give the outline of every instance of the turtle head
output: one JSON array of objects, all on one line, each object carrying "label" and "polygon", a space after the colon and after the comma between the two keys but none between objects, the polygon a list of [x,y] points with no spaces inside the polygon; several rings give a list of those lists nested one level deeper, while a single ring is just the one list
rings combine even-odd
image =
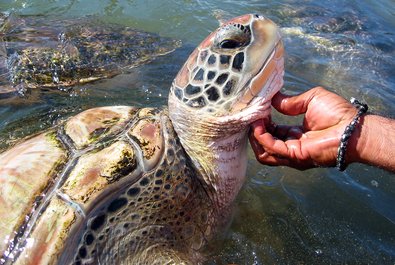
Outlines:
[{"label": "turtle head", "polygon": [[225,23],[207,37],[192,53],[176,77],[171,88],[169,98],[169,115],[174,127],[185,150],[201,174],[204,181],[216,191],[222,190],[222,192],[213,192],[213,199],[222,204],[226,204],[232,200],[243,182],[247,164],[247,135],[249,124],[256,120],[270,116],[271,97],[282,87],[284,70],[283,48],[278,28],[272,21],[259,15],[248,14],[243,16],[237,17]]},{"label": "turtle head", "polygon": [[171,88],[169,100],[170,113],[187,117],[192,120],[192,115],[200,120],[228,120],[233,118],[245,120],[248,112],[248,118],[254,119],[256,115],[262,115],[262,106],[269,107],[271,98],[282,86],[283,74],[283,49],[278,28],[272,21],[259,15],[248,14],[243,16],[237,17],[225,23],[207,37],[195,50],[190,56],[176,77]]}]

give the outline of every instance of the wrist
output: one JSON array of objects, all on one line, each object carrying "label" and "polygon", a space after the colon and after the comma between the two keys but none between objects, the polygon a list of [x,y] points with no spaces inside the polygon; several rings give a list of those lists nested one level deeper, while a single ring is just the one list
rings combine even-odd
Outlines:
[{"label": "wrist", "polygon": [[362,117],[357,129],[350,140],[350,151],[346,157],[346,163],[358,162],[377,166],[391,171],[395,171],[395,129],[395,121],[380,116],[369,114]]},{"label": "wrist", "polygon": [[[366,114],[368,107],[367,105],[360,102],[354,98],[351,98],[350,102],[357,108],[357,112],[350,122],[346,127],[341,137],[337,156],[336,163],[337,168],[341,171],[345,170],[347,165],[346,160],[346,152],[350,142],[354,133],[354,139],[359,139],[355,137],[355,131],[362,133],[361,127],[362,129],[363,120],[362,116]],[[359,154],[358,152],[354,152],[354,154]],[[356,151],[358,149],[353,149]],[[353,152],[350,153],[353,154]]]},{"label": "wrist", "polygon": [[370,114],[365,114],[360,117],[359,122],[349,140],[348,149],[346,155],[346,165],[356,162],[361,162],[361,163],[365,162],[364,155],[366,152],[369,134],[369,124]]}]

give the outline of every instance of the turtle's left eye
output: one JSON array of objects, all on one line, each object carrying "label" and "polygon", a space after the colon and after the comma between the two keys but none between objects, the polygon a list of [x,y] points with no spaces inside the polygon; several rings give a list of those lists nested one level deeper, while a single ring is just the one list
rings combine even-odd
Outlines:
[{"label": "turtle's left eye", "polygon": [[220,45],[219,43],[220,48],[227,49],[232,49],[237,48],[243,45],[239,42],[235,40],[227,39],[225,40],[221,41]]},{"label": "turtle's left eye", "polygon": [[224,26],[217,32],[215,40],[215,46],[220,49],[234,49],[244,47],[250,43],[251,39],[251,31],[249,26],[245,26],[240,24],[228,24]]}]

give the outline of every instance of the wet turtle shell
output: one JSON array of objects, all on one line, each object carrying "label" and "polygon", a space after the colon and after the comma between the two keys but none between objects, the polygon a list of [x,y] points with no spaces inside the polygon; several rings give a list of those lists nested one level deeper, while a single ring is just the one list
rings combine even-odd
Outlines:
[{"label": "wet turtle shell", "polygon": [[4,97],[11,92],[17,90],[21,95],[33,88],[48,87],[63,88],[111,77],[131,68],[150,61],[157,56],[169,53],[179,46],[180,42],[154,34],[116,25],[112,25],[93,19],[82,19],[70,21],[52,21],[36,18],[17,18],[3,14],[0,21],[0,96]]},{"label": "wet turtle shell", "polygon": [[[76,264],[92,263],[93,257],[98,258],[94,262],[104,264],[116,262],[118,257],[133,256],[132,264],[138,264],[143,260],[145,264],[162,264],[166,260],[194,260],[199,259],[190,251],[199,249],[214,225],[208,218],[213,210],[196,175],[198,174],[190,164],[179,142],[168,117],[167,111],[156,109],[139,109],[131,107],[118,106],[90,109],[70,118],[65,124],[29,139],[0,155],[0,200],[3,204],[0,208],[0,239],[0,250],[2,263],[10,262],[36,264],[51,264],[59,260],[61,265],[72,262]],[[168,249],[167,256],[162,258],[155,255],[158,249]],[[17,231],[15,238],[9,238],[13,231]]]}]

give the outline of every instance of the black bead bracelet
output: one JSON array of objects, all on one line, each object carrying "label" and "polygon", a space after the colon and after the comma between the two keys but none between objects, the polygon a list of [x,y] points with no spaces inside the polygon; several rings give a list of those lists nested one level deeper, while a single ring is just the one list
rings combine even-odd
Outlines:
[{"label": "black bead bracelet", "polygon": [[351,97],[350,101],[358,110],[357,114],[356,115],[348,126],[346,127],[344,132],[341,137],[340,144],[338,148],[338,152],[337,157],[336,166],[338,170],[343,171],[346,169],[345,160],[345,156],[347,148],[348,142],[348,141],[356,127],[357,124],[359,123],[360,117],[368,111],[368,105],[360,102],[356,99]]}]

